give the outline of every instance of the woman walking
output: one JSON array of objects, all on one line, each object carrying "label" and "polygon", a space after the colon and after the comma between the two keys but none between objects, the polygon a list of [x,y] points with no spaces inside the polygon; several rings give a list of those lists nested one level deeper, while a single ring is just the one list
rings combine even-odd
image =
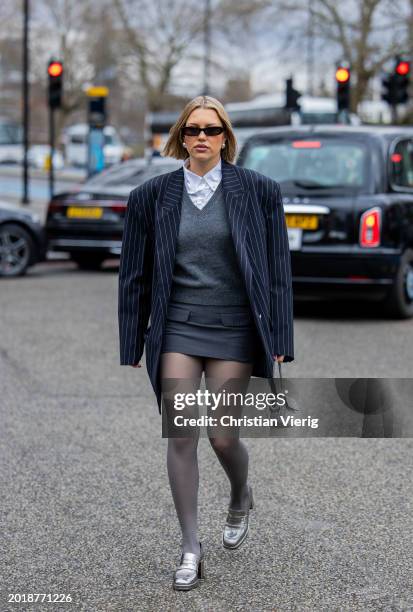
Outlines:
[{"label": "woman walking", "polygon": [[[204,372],[211,391],[219,389],[231,378],[248,382],[251,376],[272,377],[274,361],[293,361],[293,317],[290,257],[282,200],[278,183],[255,171],[235,166],[236,139],[228,116],[222,104],[211,96],[198,96],[186,105],[170,132],[162,155],[184,160],[183,166],[177,170],[150,179],[130,193],[126,214],[119,273],[119,323],[121,364],[139,367],[145,344],[147,369],[156,396],[160,414],[163,382],[172,378],[184,392],[196,390]],[[173,498],[182,533],[182,551],[180,563],[174,574],[173,587],[177,590],[189,590],[197,586],[204,575],[204,550],[198,538],[197,507],[199,476],[197,458],[198,435],[168,437],[167,468]],[[249,511],[254,506],[252,488],[248,482],[249,455],[246,445],[237,437],[209,435],[209,440],[230,482],[230,502],[221,541],[226,549],[237,549],[245,541],[249,527]],[[164,405],[171,414],[172,404],[169,399]]]}]

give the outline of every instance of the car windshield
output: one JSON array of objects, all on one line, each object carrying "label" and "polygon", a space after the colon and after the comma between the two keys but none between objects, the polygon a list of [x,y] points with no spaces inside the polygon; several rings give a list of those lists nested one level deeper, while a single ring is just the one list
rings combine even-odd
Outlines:
[{"label": "car windshield", "polygon": [[94,189],[98,188],[117,187],[115,186],[132,188],[155,176],[177,169],[180,164],[150,164],[145,160],[136,160],[119,164],[112,168],[103,171],[86,182],[84,186],[86,188],[90,187]]},{"label": "car windshield", "polygon": [[367,177],[367,153],[366,148],[362,143],[349,140],[313,137],[302,139],[282,139],[275,141],[258,141],[249,144],[242,159],[243,166],[256,170],[280,183],[285,191],[296,191],[297,189],[306,191],[335,189],[352,190],[360,190],[366,185]]}]

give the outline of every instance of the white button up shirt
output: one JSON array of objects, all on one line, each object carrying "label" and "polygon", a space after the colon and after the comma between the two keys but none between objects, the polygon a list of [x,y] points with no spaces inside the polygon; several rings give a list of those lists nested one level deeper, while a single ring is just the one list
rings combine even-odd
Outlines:
[{"label": "white button up shirt", "polygon": [[192,201],[197,208],[201,210],[206,204],[218,186],[222,178],[221,157],[217,164],[202,177],[188,169],[189,158],[187,158],[183,164],[185,183],[186,189]]}]

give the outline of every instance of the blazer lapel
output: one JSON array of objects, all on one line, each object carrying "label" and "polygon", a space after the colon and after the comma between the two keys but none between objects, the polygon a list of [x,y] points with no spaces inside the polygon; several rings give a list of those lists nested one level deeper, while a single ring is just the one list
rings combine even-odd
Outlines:
[{"label": "blazer lapel", "polygon": [[248,206],[247,208],[249,193],[243,186],[240,178],[234,165],[222,160],[222,181],[225,203],[229,224],[231,231],[238,260],[242,270],[245,271],[245,267],[247,255],[246,246],[246,236],[248,220]]},{"label": "blazer lapel", "polygon": [[248,190],[244,188],[238,172],[234,165],[222,160],[222,179],[225,204],[230,228],[233,239],[237,260],[243,277],[247,293],[252,304],[254,299],[253,292],[253,280],[252,269],[248,258],[247,241],[247,234],[249,217],[248,212],[248,202],[250,195]]},{"label": "blazer lapel", "polygon": [[[182,167],[171,173],[163,193],[158,200],[156,208],[156,271],[155,278],[161,279],[163,297],[167,299],[170,294],[181,213],[181,206],[184,183],[184,171]],[[222,159],[222,184],[226,211],[238,261],[246,283],[247,290],[251,299],[252,273],[248,260],[248,256],[245,242],[248,222],[247,208],[249,193],[244,187],[234,165]]]}]

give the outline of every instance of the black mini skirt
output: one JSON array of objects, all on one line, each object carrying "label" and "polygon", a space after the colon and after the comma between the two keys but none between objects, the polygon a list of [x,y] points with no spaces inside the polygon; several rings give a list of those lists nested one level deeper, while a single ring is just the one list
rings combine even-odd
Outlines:
[{"label": "black mini skirt", "polygon": [[249,305],[245,306],[218,306],[191,304],[170,301],[168,306],[166,323],[161,352],[177,352],[190,355],[208,357],[245,362],[251,362],[255,361],[258,344],[257,332],[252,312]]}]

